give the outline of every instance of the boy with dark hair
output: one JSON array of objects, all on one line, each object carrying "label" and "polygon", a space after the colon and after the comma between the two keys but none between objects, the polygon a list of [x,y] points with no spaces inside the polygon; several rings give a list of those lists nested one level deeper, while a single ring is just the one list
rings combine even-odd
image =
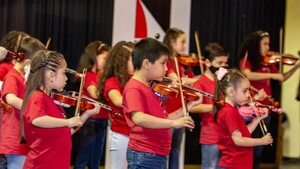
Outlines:
[{"label": "boy with dark hair", "polygon": [[[166,62],[169,56],[169,50],[163,43],[151,38],[146,38],[137,43],[132,53],[132,59],[135,71],[133,77],[128,82],[125,87],[123,95],[123,108],[126,121],[130,129],[129,141],[127,153],[128,169],[145,168],[166,169],[167,157],[170,151],[171,137],[171,132],[170,128],[182,128],[180,127],[194,128],[194,122],[189,116],[182,117],[183,113],[181,109],[175,111],[175,112],[168,114],[162,106],[160,98],[155,95],[148,83],[153,80],[162,80],[167,69]],[[198,101],[188,103],[187,107],[189,109],[196,104],[198,104],[201,99]]]},{"label": "boy with dark hair", "polygon": [[[217,145],[218,137],[216,130],[216,125],[213,119],[213,100],[207,97],[204,97],[202,103],[192,108],[191,112],[195,113],[199,113],[201,120],[201,124],[200,122],[201,127],[199,143],[201,144],[201,152],[202,156],[201,165],[202,169],[215,169],[218,163],[220,155],[219,150]],[[205,60],[206,70],[194,84],[194,87],[198,89],[213,95],[215,90],[216,82],[216,77],[215,72],[221,67],[228,67],[228,56],[224,49],[220,45],[216,43],[209,43],[205,48],[204,54]]]}]

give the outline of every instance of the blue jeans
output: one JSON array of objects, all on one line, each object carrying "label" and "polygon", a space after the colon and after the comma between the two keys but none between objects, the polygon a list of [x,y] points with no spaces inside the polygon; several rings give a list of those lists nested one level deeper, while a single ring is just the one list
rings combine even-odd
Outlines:
[{"label": "blue jeans", "polygon": [[22,169],[25,161],[26,156],[24,155],[6,155],[7,161],[7,169]]},{"label": "blue jeans", "polygon": [[180,147],[183,139],[183,135],[185,131],[185,128],[181,128],[177,129],[173,129],[172,134],[172,140],[171,149],[169,157],[169,169],[179,169],[179,165]]},{"label": "blue jeans", "polygon": [[5,156],[6,155],[0,154],[0,169],[7,169],[7,160]]},{"label": "blue jeans", "polygon": [[102,158],[105,140],[107,128],[107,119],[95,119],[89,118],[84,124],[76,134],[74,134],[73,141],[74,141],[73,145],[74,153],[74,169],[84,169],[86,165],[87,165],[89,169],[99,169],[101,158]]},{"label": "blue jeans", "polygon": [[135,151],[136,150],[127,149],[127,155],[128,169],[166,169],[167,161],[167,157],[151,153]]},{"label": "blue jeans", "polygon": [[201,168],[204,169],[216,169],[218,163],[220,158],[220,152],[218,148],[217,144],[202,144],[201,147],[202,158],[201,163]]}]

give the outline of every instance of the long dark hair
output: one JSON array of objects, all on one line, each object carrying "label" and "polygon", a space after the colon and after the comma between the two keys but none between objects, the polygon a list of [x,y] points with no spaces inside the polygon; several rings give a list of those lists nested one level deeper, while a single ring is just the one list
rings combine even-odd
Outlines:
[{"label": "long dark hair", "polygon": [[[252,67],[253,71],[254,71],[258,70],[261,65],[262,59],[261,51],[261,47],[260,44],[262,39],[266,37],[270,37],[268,32],[264,32],[266,31],[259,30],[252,33],[246,37],[241,46],[239,53],[239,60],[241,60],[245,55],[247,51],[248,53],[248,59]],[[241,66],[240,69],[242,69]]]},{"label": "long dark hair", "polygon": [[217,81],[215,89],[215,98],[220,102],[214,102],[213,109],[214,120],[216,121],[218,113],[218,111],[223,105],[226,94],[226,90],[230,87],[232,86],[235,90],[237,88],[241,81],[247,79],[240,71],[233,69],[229,69],[228,71],[221,80],[217,80]]},{"label": "long dark hair", "polygon": [[104,84],[107,79],[113,76],[115,76],[120,84],[121,87],[123,88],[129,79],[130,77],[130,73],[129,75],[128,70],[127,63],[131,56],[131,52],[134,46],[134,44],[130,42],[120,41],[112,48],[108,55],[108,58],[104,67],[104,71],[99,82],[99,94],[100,92],[99,99],[100,101],[105,103],[106,101],[103,96]]},{"label": "long dark hair", "polygon": [[13,31],[8,32],[2,39],[0,45],[1,43],[1,47],[2,46],[8,50],[12,52],[17,52],[16,50],[18,49],[20,42],[25,38],[30,36],[27,33],[19,31],[11,30]]},{"label": "long dark hair", "polygon": [[46,50],[46,48],[42,42],[41,43],[38,39],[31,37],[30,37],[23,39],[20,43],[19,48],[17,50],[17,55],[24,54],[24,59],[31,59],[33,57],[34,53],[40,50]]}]

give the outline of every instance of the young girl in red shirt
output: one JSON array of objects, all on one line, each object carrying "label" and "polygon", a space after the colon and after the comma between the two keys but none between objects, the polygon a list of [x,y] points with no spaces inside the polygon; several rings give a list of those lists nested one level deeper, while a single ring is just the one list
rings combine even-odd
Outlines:
[{"label": "young girl in red shirt", "polygon": [[[176,68],[174,58],[184,54],[186,49],[186,34],[181,30],[177,28],[171,28],[166,31],[166,34],[163,41],[168,47],[171,51],[170,57],[169,58],[166,64],[168,69],[166,72],[166,76],[172,79],[176,80],[180,79],[176,71]],[[173,129],[172,134],[172,141],[171,150],[169,158],[169,168],[172,169],[176,169],[180,168],[179,165],[179,158],[181,151],[181,145],[183,138],[183,137],[185,130],[184,128],[181,128],[177,129]],[[179,71],[182,82],[187,85],[191,85],[198,79],[194,78],[194,74],[191,69],[188,69],[188,67],[184,67],[183,65],[179,63]],[[176,98],[168,98],[168,99],[164,101],[164,104],[168,113],[170,113],[176,110],[180,107],[181,107],[181,101],[180,97]]]},{"label": "young girl in red shirt", "polygon": [[[108,114],[106,110],[101,108],[101,112],[95,115],[90,117],[77,133],[73,135],[74,147],[74,169],[84,169],[87,164],[89,169],[98,169],[100,165],[101,158],[103,153],[106,135]],[[82,72],[86,67],[87,69],[86,77],[83,88],[83,94],[93,99],[98,100],[99,96],[98,86],[98,82],[101,76],[103,69],[110,47],[104,43],[100,41],[93,41],[88,44],[85,49],[80,59],[78,67],[78,72]]]},{"label": "young girl in red shirt", "polygon": [[[194,128],[194,121],[188,116],[182,117],[184,112],[180,109],[168,114],[161,104],[161,99],[154,93],[152,88],[149,85],[150,81],[156,80],[161,81],[165,75],[167,69],[166,64],[169,54],[169,50],[163,43],[151,38],[143,39],[136,44],[132,54],[132,58],[135,72],[132,78],[126,83],[123,93],[123,108],[126,121],[130,128],[129,139],[127,154],[128,169],[142,168],[146,169],[164,169],[167,165],[167,157],[169,154],[171,147],[171,132],[170,128],[179,128],[183,127]],[[193,106],[201,101],[201,99],[197,102],[189,102],[187,106],[188,110]]]},{"label": "young girl in red shirt", "polygon": [[104,71],[101,77],[100,84],[99,82],[100,100],[101,102],[106,103],[114,109],[109,115],[109,119],[111,124],[111,129],[108,134],[108,141],[107,146],[108,156],[106,158],[105,169],[127,169],[126,153],[129,139],[129,128],[125,120],[122,107],[123,94],[123,90],[125,85],[134,71],[132,61],[131,52],[134,46],[133,43],[122,41],[120,41],[112,48],[110,52],[104,68]]},{"label": "young girl in red shirt", "polygon": [[19,61],[15,63],[14,67],[8,72],[4,79],[3,84],[3,89],[1,93],[3,102],[4,102],[13,108],[11,111],[4,111],[1,113],[2,117],[1,126],[0,149],[0,153],[6,155],[7,161],[7,165],[8,169],[22,169],[23,165],[27,151],[25,144],[20,144],[21,129],[20,128],[20,112],[26,88],[26,80],[24,75],[25,71],[24,67],[30,65],[32,55],[39,49],[45,49],[44,45],[38,40],[34,38],[25,38],[21,43],[17,53],[21,56]]},{"label": "young girl in red shirt", "polygon": [[79,116],[66,119],[62,108],[55,104],[51,96],[50,97],[52,90],[62,91],[66,84],[67,78],[65,74],[67,66],[67,63],[62,55],[54,51],[44,51],[40,50],[34,56],[31,65],[31,72],[27,84],[27,88],[24,99],[23,106],[23,113],[25,137],[26,143],[29,149],[23,169],[54,169],[52,168],[66,169],[70,169],[71,151],[71,135],[76,131],[73,127],[79,127],[91,116],[99,112],[100,107],[94,104],[95,108],[91,110],[86,110],[79,118]]},{"label": "young girl in red shirt", "polygon": [[261,119],[267,117],[267,113],[261,116],[256,117],[252,122],[246,125],[243,119],[240,115],[236,107],[236,106],[245,104],[249,102],[250,92],[249,93],[250,84],[249,80],[237,70],[227,70],[221,67],[217,73],[217,79],[218,79],[216,88],[215,95],[218,100],[224,99],[225,101],[224,105],[222,105],[215,103],[214,112],[217,125],[217,131],[219,139],[218,142],[218,146],[221,152],[221,158],[218,164],[219,168],[234,169],[252,169],[253,155],[253,146],[263,145],[267,145],[273,142],[271,135],[269,133],[261,138],[251,138],[251,134],[259,123]]}]

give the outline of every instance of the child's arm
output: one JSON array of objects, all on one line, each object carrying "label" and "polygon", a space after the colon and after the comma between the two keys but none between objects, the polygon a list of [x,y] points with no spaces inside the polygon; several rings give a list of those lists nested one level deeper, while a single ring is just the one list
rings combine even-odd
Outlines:
[{"label": "child's arm", "polygon": [[80,126],[82,125],[82,121],[81,121],[80,117],[74,117],[67,119],[58,118],[49,116],[40,116],[42,117],[38,117],[32,120],[32,125],[37,126],[35,127],[48,128],[53,128],[64,127],[66,126],[71,128],[73,127]]},{"label": "child's arm", "polygon": [[261,120],[267,118],[268,116],[268,109],[264,108],[256,108],[256,111],[260,111],[261,112],[261,116],[258,115],[258,117],[254,118],[247,126],[250,133],[251,133],[255,130],[257,126],[260,122]]},{"label": "child's arm", "polygon": [[250,69],[246,68],[241,70],[244,75],[251,81],[262,80],[268,79],[272,79],[280,81],[283,81],[284,79],[284,78],[283,74],[277,73],[266,73],[252,72]]},{"label": "child's arm", "polygon": [[99,94],[97,87],[94,85],[89,85],[91,86],[87,87],[87,91],[92,98],[94,99],[98,99],[98,92]]},{"label": "child's arm", "polygon": [[95,103],[94,104],[95,107],[93,109],[87,110],[80,116],[80,118],[83,124],[90,116],[91,116],[99,113],[101,108],[100,105],[99,105]]},{"label": "child's arm", "polygon": [[11,105],[16,108],[20,110],[22,106],[23,100],[24,99],[21,99],[14,94],[10,93],[8,94],[6,94],[5,98],[7,103],[10,105]]},{"label": "child's arm", "polygon": [[203,113],[212,112],[213,110],[213,104],[199,104],[195,106],[190,109],[190,112],[193,113]]},{"label": "child's arm", "polygon": [[122,102],[123,98],[121,94],[118,90],[114,89],[113,89],[109,91],[108,94],[109,99],[111,100],[114,105],[118,107],[122,107]]},{"label": "child's arm", "polygon": [[155,129],[172,128],[182,128],[180,127],[194,128],[194,123],[191,117],[182,117],[178,119],[173,120],[171,119],[165,119],[152,116],[139,111],[135,111],[137,112],[132,112],[132,121],[137,125],[142,127]]},{"label": "child's arm", "polygon": [[270,133],[267,134],[261,138],[255,138],[243,137],[240,131],[238,130],[234,130],[232,133],[231,137],[235,145],[245,147],[249,147],[263,145],[267,145],[272,143],[273,141],[272,137],[271,137]]}]

